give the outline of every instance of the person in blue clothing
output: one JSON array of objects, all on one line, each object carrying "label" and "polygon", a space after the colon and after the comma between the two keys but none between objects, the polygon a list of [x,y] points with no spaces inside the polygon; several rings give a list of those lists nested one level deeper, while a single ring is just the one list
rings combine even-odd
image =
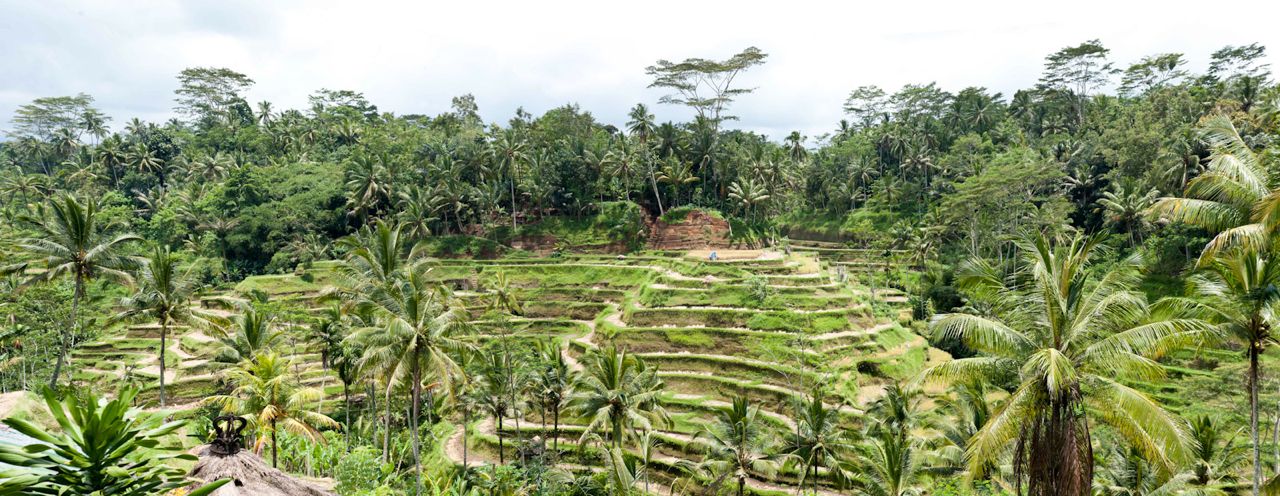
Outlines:
[{"label": "person in blue clothing", "polygon": [[716,251],[711,251],[709,257],[709,261],[714,261],[718,260],[718,256]]}]

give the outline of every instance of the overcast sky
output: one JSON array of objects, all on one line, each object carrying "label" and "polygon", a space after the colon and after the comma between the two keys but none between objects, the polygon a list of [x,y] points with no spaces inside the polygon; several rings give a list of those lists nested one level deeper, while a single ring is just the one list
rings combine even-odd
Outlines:
[{"label": "overcast sky", "polygon": [[[307,95],[319,88],[360,90],[384,112],[436,114],[448,110],[451,96],[472,92],[486,121],[505,122],[519,105],[536,115],[564,103],[577,103],[606,123],[621,124],[633,103],[648,102],[661,121],[687,119],[687,112],[655,104],[662,92],[649,88],[644,68],[661,58],[726,57],[751,44],[770,54],[768,62],[741,80],[758,90],[734,106],[740,126],[779,139],[792,129],[813,136],[830,130],[842,116],[841,105],[852,88],[873,83],[892,91],[903,84],[935,81],[949,91],[980,85],[1008,94],[1036,83],[1045,54],[1096,37],[1112,50],[1112,59],[1122,67],[1146,54],[1184,52],[1196,71],[1203,70],[1211,52],[1225,45],[1261,42],[1280,54],[1280,1],[1187,2],[1073,1],[964,2],[844,1],[826,3],[688,0],[619,2],[483,1],[404,2],[346,1],[104,1],[0,0],[0,129],[8,129],[14,108],[37,97],[89,93],[113,119],[113,130],[133,116],[155,121],[170,118],[176,73],[188,66],[219,66],[245,73],[258,82],[247,96],[251,102],[271,100],[278,109],[304,107]],[[1268,61],[1280,68],[1274,52]]]}]

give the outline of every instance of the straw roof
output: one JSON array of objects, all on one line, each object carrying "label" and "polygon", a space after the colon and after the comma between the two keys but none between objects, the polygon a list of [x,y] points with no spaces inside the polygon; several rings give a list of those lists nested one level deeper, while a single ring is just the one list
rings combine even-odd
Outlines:
[{"label": "straw roof", "polygon": [[249,450],[241,450],[236,454],[228,456],[219,456],[211,453],[208,446],[200,448],[198,462],[191,472],[190,477],[208,482],[231,477],[234,480],[215,491],[212,496],[336,496],[333,492],[324,489],[314,484],[296,479],[270,466]]}]

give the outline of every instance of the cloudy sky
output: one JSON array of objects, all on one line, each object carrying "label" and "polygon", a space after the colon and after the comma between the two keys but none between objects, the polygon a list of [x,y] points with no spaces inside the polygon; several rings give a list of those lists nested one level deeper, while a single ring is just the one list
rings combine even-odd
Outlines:
[{"label": "cloudy sky", "polygon": [[[1157,52],[1184,52],[1196,71],[1206,67],[1209,53],[1225,45],[1261,42],[1280,54],[1280,29],[1274,29],[1280,5],[1273,1],[1193,2],[1131,2],[1126,0],[1054,2],[895,1],[857,2],[646,0],[637,2],[467,1],[266,1],[258,0],[83,2],[47,0],[0,0],[0,131],[9,127],[14,108],[37,97],[89,92],[118,125],[132,117],[161,121],[170,117],[176,73],[189,66],[226,66],[256,79],[249,101],[271,100],[278,108],[302,108],[309,93],[320,88],[360,90],[384,112],[437,114],[448,109],[451,96],[474,93],[485,120],[505,122],[520,105],[535,114],[574,101],[606,123],[622,124],[626,110],[636,102],[656,103],[662,92],[648,88],[644,68],[657,60],[696,56],[722,58],[753,44],[769,54],[769,62],[742,80],[758,90],[735,105],[741,126],[778,139],[793,129],[813,136],[831,129],[841,117],[841,105],[851,88],[872,83],[892,90],[905,83],[934,81],[951,91],[976,84],[1008,93],[1035,83],[1046,53],[1093,38],[1101,39],[1120,66]],[[660,120],[687,118],[681,109],[651,105]]]}]

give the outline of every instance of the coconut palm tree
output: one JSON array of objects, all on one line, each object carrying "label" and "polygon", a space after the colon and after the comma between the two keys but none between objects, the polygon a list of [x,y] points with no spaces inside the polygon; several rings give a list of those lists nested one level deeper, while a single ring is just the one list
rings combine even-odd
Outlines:
[{"label": "coconut palm tree", "polygon": [[324,369],[328,369],[332,366],[333,358],[340,353],[340,349],[347,334],[345,310],[340,302],[335,302],[322,310],[320,317],[313,321],[308,329],[308,338],[319,350],[321,357],[321,364]]},{"label": "coconut palm tree", "polygon": [[757,182],[749,177],[746,181],[737,180],[730,184],[728,191],[728,197],[739,205],[742,212],[752,217],[757,217],[761,207],[767,203],[771,197],[767,188],[765,185]]},{"label": "coconut palm tree", "polygon": [[511,377],[507,370],[507,355],[500,353],[486,353],[483,360],[479,377],[480,387],[476,394],[481,408],[495,420],[499,447],[499,464],[505,464],[504,430],[503,419],[515,413],[516,406],[511,403],[512,399],[510,392],[513,387],[510,383]]},{"label": "coconut palm tree", "polygon": [[611,346],[590,352],[584,359],[584,369],[575,382],[570,404],[578,414],[589,421],[582,436],[584,440],[591,435],[598,435],[609,440],[613,447],[621,447],[624,439],[641,431],[653,429],[655,423],[669,423],[669,418],[665,409],[658,400],[658,395],[663,389],[662,382],[656,375],[656,369],[649,368],[640,358]]},{"label": "coconut palm tree", "polygon": [[1246,448],[1235,441],[1241,430],[1230,431],[1222,420],[1207,416],[1199,416],[1190,419],[1190,434],[1195,442],[1193,446],[1191,472],[1194,476],[1190,484],[1202,487],[1208,491],[1215,490],[1227,491],[1237,483],[1236,468],[1247,459]]},{"label": "coconut palm tree", "polygon": [[773,453],[772,438],[766,429],[766,425],[759,417],[759,407],[752,407],[745,396],[736,396],[727,410],[718,412],[715,420],[696,435],[695,439],[703,441],[706,445],[705,457],[699,466],[710,473],[733,479],[736,483],[738,496],[745,496],[746,481],[755,472],[769,477],[776,473],[781,463],[781,457]]},{"label": "coconut palm tree", "polygon": [[520,167],[529,161],[528,146],[524,139],[518,135],[517,131],[509,129],[502,133],[490,146],[489,153],[498,169],[504,173],[509,178],[512,224],[512,230],[516,229],[517,202],[516,188],[520,175]]},{"label": "coconut palm tree", "polygon": [[1180,306],[1196,316],[1215,324],[1223,337],[1244,347],[1248,360],[1246,386],[1249,392],[1250,418],[1250,437],[1253,449],[1253,492],[1257,495],[1262,485],[1261,446],[1259,436],[1259,382],[1262,370],[1260,359],[1268,347],[1277,343],[1277,337],[1270,331],[1277,324],[1280,305],[1280,260],[1270,254],[1242,246],[1218,252],[1216,256],[1204,263],[1203,271],[1188,278],[1188,286],[1195,298],[1176,299]]},{"label": "coconut palm tree", "polygon": [[283,333],[274,326],[274,317],[271,313],[261,310],[249,303],[240,306],[238,315],[234,316],[228,324],[221,326],[219,340],[222,346],[214,360],[223,363],[238,363],[252,359],[255,355],[271,350],[283,341]]},{"label": "coconut palm tree", "polygon": [[87,281],[100,277],[126,284],[132,284],[133,278],[127,271],[133,264],[133,260],[121,254],[121,250],[128,243],[142,239],[134,234],[109,235],[98,214],[98,204],[96,200],[81,201],[70,195],[65,195],[49,203],[49,207],[41,217],[24,217],[34,228],[37,234],[19,242],[18,246],[29,255],[41,259],[44,271],[28,279],[28,283],[52,281],[68,275],[75,283],[69,324],[60,337],[60,350],[49,385],[55,387],[65,361],[70,341],[79,329],[78,316],[79,305],[85,296]]},{"label": "coconut palm tree", "polygon": [[1144,190],[1136,181],[1120,181],[1112,184],[1111,190],[1103,193],[1102,197],[1097,202],[1099,206],[1096,210],[1105,214],[1107,223],[1118,228],[1128,236],[1130,246],[1142,242],[1144,232],[1147,226],[1147,220],[1144,216],[1144,212],[1155,202],[1158,194],[1157,190],[1153,188]]},{"label": "coconut palm tree", "polygon": [[700,178],[693,172],[692,165],[685,161],[679,159],[674,156],[669,156],[664,165],[658,173],[656,180],[659,182],[672,185],[673,191],[673,197],[676,199],[671,202],[674,209],[676,201],[679,199],[680,188],[700,181]]},{"label": "coconut palm tree", "polygon": [[[378,325],[357,330],[350,338],[365,347],[361,364],[387,370],[394,382],[408,380],[411,395],[410,422],[416,472],[415,495],[421,491],[421,445],[419,437],[423,382],[429,375],[448,395],[453,396],[455,380],[464,374],[452,357],[468,347],[458,338],[466,328],[467,312],[461,304],[423,275],[423,271],[410,268],[386,290],[366,293],[360,303],[376,308]],[[433,404],[429,397],[427,404]]]},{"label": "coconut palm tree", "polygon": [[115,318],[120,319],[143,315],[156,320],[161,327],[159,357],[160,376],[159,381],[159,403],[162,408],[166,405],[165,385],[167,338],[170,327],[174,325],[207,325],[213,316],[192,307],[191,302],[196,289],[196,283],[189,270],[180,269],[177,258],[166,246],[156,247],[137,272],[138,291],[121,301],[122,310]]},{"label": "coconut palm tree", "polygon": [[887,388],[885,396],[872,405],[869,412],[873,420],[867,428],[866,441],[859,446],[855,484],[859,492],[872,496],[906,496],[918,493],[919,477],[922,469],[919,459],[922,444],[915,431],[919,426],[918,393],[904,389],[895,384]]},{"label": "coconut palm tree", "polygon": [[1012,447],[1017,492],[1021,493],[1024,482],[1029,495],[1084,495],[1089,493],[1093,472],[1090,422],[1111,425],[1119,437],[1138,449],[1161,470],[1169,472],[1187,456],[1189,445],[1183,424],[1145,394],[1121,383],[1120,378],[1158,379],[1165,372],[1151,357],[1202,339],[1210,331],[1197,319],[1172,317],[1149,304],[1143,294],[1133,291],[1137,259],[1127,259],[1104,274],[1090,266],[1100,240],[1081,236],[1052,242],[1042,236],[1022,245],[1024,256],[1017,275],[1006,281],[995,268],[977,259],[964,268],[963,284],[969,291],[1003,303],[992,316],[957,313],[938,315],[931,325],[935,338],[960,340],[980,355],[935,365],[922,372],[923,381],[951,383],[996,382],[999,377],[1018,377],[1010,397],[971,440],[965,452],[970,473],[978,473]]},{"label": "coconut palm tree", "polygon": [[1253,248],[1262,248],[1269,245],[1271,235],[1280,223],[1280,189],[1274,188],[1274,180],[1264,156],[1256,152],[1243,140],[1231,119],[1223,114],[1206,119],[1201,128],[1202,138],[1211,149],[1206,172],[1188,182],[1183,197],[1161,197],[1152,208],[1153,212],[1164,217],[1198,226],[1216,234],[1203,251],[1200,261],[1206,261],[1218,252],[1233,246],[1242,245]]},{"label": "coconut palm tree", "polygon": [[227,378],[235,387],[231,394],[210,396],[205,402],[221,407],[224,412],[248,416],[258,435],[256,450],[260,450],[269,437],[272,447],[272,466],[278,468],[278,449],[277,434],[280,429],[304,436],[314,442],[326,442],[319,429],[340,427],[338,423],[322,413],[311,409],[324,397],[321,389],[299,387],[289,370],[292,365],[291,361],[272,351],[257,354],[227,372]]},{"label": "coconut palm tree", "polygon": [[546,411],[552,415],[552,424],[553,452],[559,455],[560,416],[570,394],[572,383],[572,375],[564,356],[558,344],[553,341],[546,341],[539,344],[539,369],[533,379],[533,388],[545,414],[542,423],[546,423],[545,419]]},{"label": "coconut palm tree", "polygon": [[802,488],[807,480],[811,481],[814,492],[818,491],[820,469],[826,469],[834,483],[841,484],[847,479],[848,474],[843,468],[844,460],[854,453],[857,445],[854,432],[840,426],[838,411],[823,402],[821,396],[815,394],[797,405],[798,416],[795,431],[788,434],[782,451],[789,456],[790,460],[798,463],[801,469],[798,483]]}]

